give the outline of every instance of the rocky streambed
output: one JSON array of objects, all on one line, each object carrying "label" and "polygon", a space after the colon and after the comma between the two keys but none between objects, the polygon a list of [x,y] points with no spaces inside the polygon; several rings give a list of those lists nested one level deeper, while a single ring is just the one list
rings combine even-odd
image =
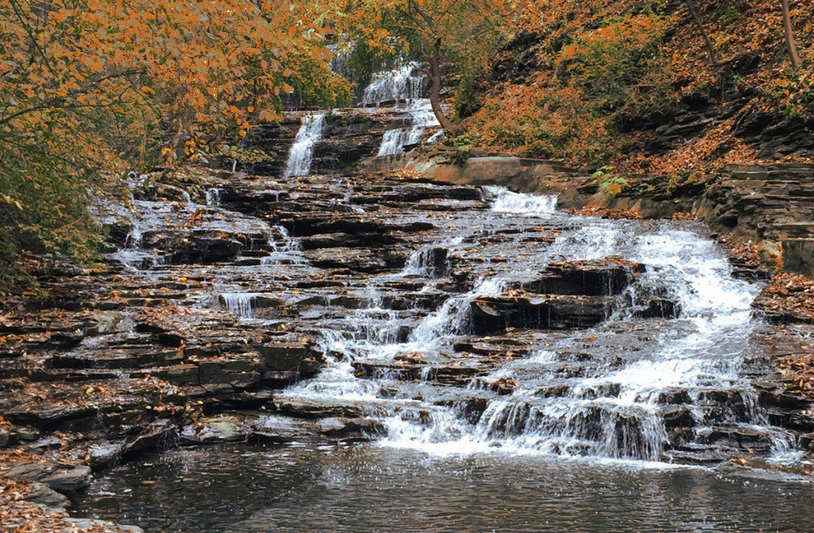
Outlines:
[{"label": "rocky streambed", "polygon": [[[524,529],[544,519],[528,505],[545,477],[564,487],[580,479],[641,495],[647,490],[666,498],[651,508],[665,510],[686,491],[710,491],[705,518],[687,524],[711,524],[711,529],[778,526],[755,515],[757,500],[776,510],[776,501],[759,493],[807,495],[806,477],[814,420],[809,401],[787,393],[772,359],[810,348],[812,325],[770,323],[754,307],[764,274],[732,265],[702,225],[693,222],[603,220],[558,212],[555,197],[516,194],[501,188],[454,185],[357,174],[280,179],[191,168],[131,178],[132,208],[99,206],[111,243],[104,265],[88,270],[65,268],[40,273],[48,297],[2,315],[0,355],[0,434],[6,479],[41,485],[45,504],[65,506],[49,489],[72,496],[77,513],[150,528],[255,530],[383,528],[389,511],[405,508],[408,488],[442,494],[421,518],[411,502],[407,529],[456,527],[474,508],[460,499],[484,497],[484,506],[500,505],[500,493],[515,482],[528,492],[509,499],[505,509],[523,509],[507,529]],[[742,516],[720,516],[725,483],[737,483],[743,496]],[[330,522],[298,521],[291,511],[295,492]],[[567,489],[561,505],[599,514],[603,504],[587,505]],[[794,524],[807,523],[805,516],[786,506]],[[496,514],[477,525],[500,529]],[[350,520],[370,511],[370,523]],[[678,510],[665,519],[686,520]],[[558,517],[552,527],[569,527]]]}]

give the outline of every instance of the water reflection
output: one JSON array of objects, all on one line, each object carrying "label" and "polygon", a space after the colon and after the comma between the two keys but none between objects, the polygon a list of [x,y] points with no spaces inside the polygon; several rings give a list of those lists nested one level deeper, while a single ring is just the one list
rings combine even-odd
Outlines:
[{"label": "water reflection", "polygon": [[597,532],[664,531],[807,531],[814,518],[814,511],[808,503],[814,494],[810,485],[726,478],[702,469],[639,468],[621,462],[565,461],[538,457],[472,456],[462,459],[435,459],[413,451],[365,447],[320,449],[298,448],[215,447],[202,450],[180,450],[144,463],[119,467],[98,480],[78,506],[79,514],[137,524],[149,531],[394,531],[574,531]]}]

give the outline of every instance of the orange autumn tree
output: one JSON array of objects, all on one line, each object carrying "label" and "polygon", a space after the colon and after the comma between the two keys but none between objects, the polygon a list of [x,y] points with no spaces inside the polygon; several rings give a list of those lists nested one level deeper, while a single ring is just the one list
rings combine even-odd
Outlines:
[{"label": "orange autumn tree", "polygon": [[13,258],[20,249],[86,255],[94,249],[87,209],[92,193],[107,186],[100,176],[154,162],[163,144],[163,156],[174,160],[193,139],[209,142],[239,134],[253,121],[278,119],[282,95],[299,88],[328,104],[348,91],[347,83],[332,74],[328,66],[330,56],[308,1],[248,0],[6,0],[0,9],[0,257]]}]

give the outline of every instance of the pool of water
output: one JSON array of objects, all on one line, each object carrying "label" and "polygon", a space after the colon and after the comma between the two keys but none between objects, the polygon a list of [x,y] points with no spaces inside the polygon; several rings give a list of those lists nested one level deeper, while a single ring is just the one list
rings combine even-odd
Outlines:
[{"label": "pool of water", "polygon": [[588,460],[574,461],[547,457],[488,454],[459,457],[431,457],[421,452],[372,446],[308,448],[290,447],[217,446],[208,448],[182,449],[116,468],[102,475],[74,508],[74,515],[102,518],[140,526],[147,531],[246,531],[250,532],[311,531],[577,531],[581,532],[698,531],[748,531],[787,532],[811,531],[814,523],[814,487],[809,484],[730,477],[699,468],[671,468],[665,465]]}]

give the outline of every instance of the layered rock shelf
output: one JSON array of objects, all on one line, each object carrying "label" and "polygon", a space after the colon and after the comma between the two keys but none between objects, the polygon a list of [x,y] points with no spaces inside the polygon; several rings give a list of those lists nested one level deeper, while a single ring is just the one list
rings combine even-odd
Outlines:
[{"label": "layered rock shelf", "polygon": [[[652,277],[668,267],[648,265],[646,258],[598,253],[606,227],[586,219],[544,212],[501,212],[492,189],[359,175],[282,179],[198,168],[143,176],[133,188],[134,210],[109,209],[101,215],[109,234],[110,255],[96,267],[83,270],[56,265],[39,276],[47,296],[0,316],[0,414],[0,446],[15,450],[18,465],[3,475],[44,484],[56,492],[71,493],[86,486],[91,473],[163,448],[227,442],[358,442],[388,434],[387,421],[394,413],[416,425],[432,425],[439,409],[459,417],[460,423],[481,426],[485,435],[506,437],[561,425],[575,441],[556,444],[551,453],[609,453],[624,457],[709,464],[746,454],[768,457],[780,430],[792,447],[809,445],[814,427],[809,401],[787,394],[770,361],[779,353],[803,348],[806,333],[766,324],[756,326],[739,372],[745,382],[676,384],[646,398],[628,398],[614,373],[633,368],[641,355],[660,343],[659,332],[676,326],[683,304],[675,293],[652,285]],[[613,410],[600,403],[562,418],[548,410],[551,401],[596,402],[604,398],[611,402],[646,402],[652,414]],[[348,379],[365,394],[337,394],[323,375],[348,362]],[[659,228],[642,223],[619,241],[634,240]],[[534,391],[504,410],[497,409],[500,398],[515,397],[520,389]],[[598,431],[609,439],[636,438],[598,450]],[[768,429],[748,428],[757,408]],[[751,383],[759,405],[749,405],[743,383]],[[362,343],[350,361],[342,342]],[[536,360],[545,372],[528,381]],[[667,228],[666,236],[685,235],[685,228]]]}]

